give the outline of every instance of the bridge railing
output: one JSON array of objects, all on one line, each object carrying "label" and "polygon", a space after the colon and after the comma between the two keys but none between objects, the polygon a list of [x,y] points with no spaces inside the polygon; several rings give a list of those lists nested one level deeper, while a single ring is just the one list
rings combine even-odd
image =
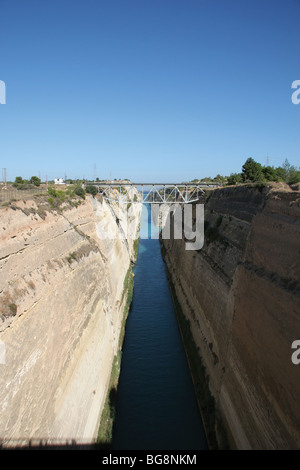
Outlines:
[{"label": "bridge railing", "polygon": [[143,203],[166,204],[171,204],[175,202],[184,204],[198,201],[205,193],[206,189],[220,187],[220,185],[209,183],[201,183],[197,184],[193,183],[134,183],[124,181],[126,182],[97,182],[89,183],[97,186],[99,191],[105,199],[121,203]]}]

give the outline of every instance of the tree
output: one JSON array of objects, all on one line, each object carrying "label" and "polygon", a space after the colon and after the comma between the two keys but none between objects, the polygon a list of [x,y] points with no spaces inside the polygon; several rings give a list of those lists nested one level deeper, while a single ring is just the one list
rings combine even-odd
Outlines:
[{"label": "tree", "polygon": [[40,186],[41,182],[40,178],[39,178],[36,176],[32,176],[30,180],[30,183],[35,185],[36,186]]},{"label": "tree", "polygon": [[256,182],[259,181],[264,181],[264,177],[262,169],[262,165],[258,163],[252,158],[248,158],[242,167],[242,178],[243,182],[250,181]]},{"label": "tree", "polygon": [[86,193],[88,193],[92,195],[93,195],[93,198],[98,193],[98,189],[97,186],[93,185],[87,185],[85,189],[86,191]]},{"label": "tree", "polygon": [[84,189],[80,186],[78,186],[74,189],[74,193],[84,199],[85,199],[85,193]]},{"label": "tree", "polygon": [[285,170],[280,166],[275,169],[276,175],[278,179],[278,181],[284,181],[285,179]]},{"label": "tree", "polygon": [[300,181],[300,171],[297,171],[296,167],[293,167],[293,169],[290,174],[288,183],[291,184],[299,183]]},{"label": "tree", "polygon": [[242,177],[240,173],[231,173],[229,177],[228,176],[227,184],[229,185],[233,185],[240,184],[242,181]]},{"label": "tree", "polygon": [[223,176],[219,174],[217,174],[213,179],[213,181],[220,184],[224,184],[226,181],[226,177]]},{"label": "tree", "polygon": [[262,167],[262,170],[264,178],[267,181],[279,181],[279,177],[277,173],[275,168],[270,166],[266,166]]},{"label": "tree", "polygon": [[300,173],[295,166],[292,166],[286,158],[282,166],[283,172],[282,171],[283,176],[283,180],[289,184],[293,184],[299,182],[300,180]]},{"label": "tree", "polygon": [[21,176],[17,176],[15,179],[15,183],[18,184],[22,184],[23,182],[23,178]]}]

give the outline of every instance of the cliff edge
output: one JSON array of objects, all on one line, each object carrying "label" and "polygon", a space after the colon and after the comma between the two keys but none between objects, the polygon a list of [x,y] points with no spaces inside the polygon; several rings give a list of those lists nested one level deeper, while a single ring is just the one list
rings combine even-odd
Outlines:
[{"label": "cliff edge", "polygon": [[[72,441],[93,443],[96,439],[101,413],[108,389],[113,359],[119,346],[119,338],[126,298],[124,290],[124,281],[134,258],[134,240],[125,238],[121,222],[129,217],[133,233],[138,234],[141,206],[137,204],[131,206],[129,216],[126,206],[114,207],[98,197],[87,196],[85,200],[70,204],[66,202],[58,209],[50,208],[46,198],[12,202],[6,207],[0,207],[0,313],[0,338],[2,349],[0,399],[1,418],[0,423],[0,441],[13,445],[31,440],[62,443]],[[115,237],[109,235],[113,228],[119,236]]]},{"label": "cliff edge", "polygon": [[300,337],[300,193],[282,184],[275,184],[270,187],[229,187],[212,191],[205,201],[204,247],[198,251],[186,251],[184,240],[163,240],[163,251],[170,279],[177,299],[185,317],[189,322],[191,333],[208,376],[209,389],[214,399],[216,409],[226,427],[232,447],[243,449],[300,449],[300,407],[298,398],[300,393],[300,365],[293,365],[291,344]]}]

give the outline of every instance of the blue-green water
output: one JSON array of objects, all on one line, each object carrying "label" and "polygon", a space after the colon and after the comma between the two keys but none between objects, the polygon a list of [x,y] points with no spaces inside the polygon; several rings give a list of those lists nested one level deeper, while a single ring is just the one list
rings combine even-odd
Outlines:
[{"label": "blue-green water", "polygon": [[194,450],[207,448],[203,427],[181,338],[166,275],[165,266],[161,256],[159,239],[142,239],[147,235],[149,228],[149,206],[144,206],[142,215],[141,234],[137,263],[134,269],[134,292],[131,310],[127,321],[118,391],[117,406],[112,449],[147,450]]}]

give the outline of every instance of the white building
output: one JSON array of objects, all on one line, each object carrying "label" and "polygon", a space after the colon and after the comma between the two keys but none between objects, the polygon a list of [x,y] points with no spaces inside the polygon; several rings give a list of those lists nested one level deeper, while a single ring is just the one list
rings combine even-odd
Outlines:
[{"label": "white building", "polygon": [[63,178],[55,178],[54,180],[54,184],[64,184],[64,182]]}]

